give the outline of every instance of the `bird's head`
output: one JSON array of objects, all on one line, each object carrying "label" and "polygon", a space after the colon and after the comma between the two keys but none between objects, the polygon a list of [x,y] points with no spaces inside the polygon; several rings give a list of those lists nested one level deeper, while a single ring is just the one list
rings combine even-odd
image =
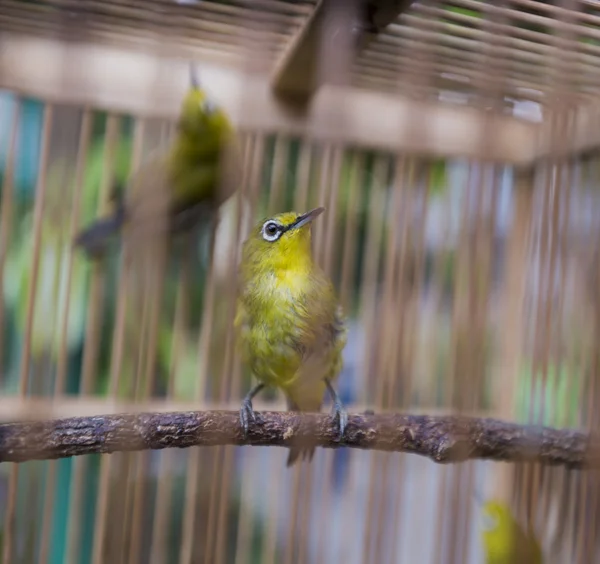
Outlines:
[{"label": "bird's head", "polygon": [[513,519],[512,514],[510,509],[507,505],[496,500],[487,500],[482,507],[482,512],[486,531],[493,531],[507,526],[513,523]]},{"label": "bird's head", "polygon": [[483,546],[489,562],[527,562],[533,564],[542,564],[542,553],[541,548],[534,534],[523,529],[513,515],[510,506],[497,500],[490,500],[483,503],[482,510],[484,524],[483,537]]},{"label": "bird's head", "polygon": [[311,225],[313,220],[323,212],[325,208],[321,207],[302,214],[291,212],[282,213],[260,221],[253,228],[244,244],[242,261],[243,266],[250,269],[254,272],[270,272],[291,269],[298,269],[309,268],[312,263],[311,244]]},{"label": "bird's head", "polygon": [[185,95],[182,103],[178,125],[180,133],[198,137],[204,144],[208,138],[220,141],[221,135],[230,131],[230,124],[224,111],[208,97],[206,90],[202,86],[195,66],[190,64],[190,87]]}]

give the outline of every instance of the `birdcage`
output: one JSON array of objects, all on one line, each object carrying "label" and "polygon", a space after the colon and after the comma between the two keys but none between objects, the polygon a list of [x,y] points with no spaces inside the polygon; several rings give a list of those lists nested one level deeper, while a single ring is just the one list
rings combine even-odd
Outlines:
[{"label": "birdcage", "polygon": [[[597,298],[600,221],[597,96],[600,91],[600,5],[593,0],[538,1],[212,0],[0,0],[0,161],[2,176],[0,235],[0,358],[2,362],[0,449],[1,549],[4,563],[346,563],[423,562],[457,564],[483,562],[486,521],[480,498],[503,500],[522,526],[540,539],[545,562],[596,562],[599,491],[592,436],[598,421],[600,306]],[[333,281],[347,319],[348,339],[336,388],[350,415],[347,439],[324,438],[312,461],[286,469],[286,438],[275,419],[272,445],[240,439],[237,411],[252,379],[239,357],[234,331],[240,245],[256,220],[287,210],[303,211],[323,205],[327,211],[313,226],[313,256]],[[205,224],[155,268],[154,284],[131,278],[118,241],[100,262],[85,257],[71,242],[82,226],[110,210],[114,185],[130,190],[129,179],[151,154],[173,140],[181,100],[189,84],[189,61],[197,64],[203,89],[229,115],[239,142],[241,175],[213,233]],[[282,392],[268,391],[254,401],[257,411],[285,411]],[[152,260],[154,238],[141,245]]]}]

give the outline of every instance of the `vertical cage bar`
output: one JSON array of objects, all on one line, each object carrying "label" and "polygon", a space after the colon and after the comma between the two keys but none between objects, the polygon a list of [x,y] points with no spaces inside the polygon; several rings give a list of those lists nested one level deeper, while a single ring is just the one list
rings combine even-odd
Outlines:
[{"label": "vertical cage bar", "polygon": [[[93,263],[92,280],[90,286],[90,304],[88,312],[88,323],[86,329],[86,334],[83,361],[81,389],[82,394],[92,393],[97,370],[97,361],[99,350],[99,343],[98,330],[102,321],[101,305],[104,300],[104,266],[99,263]],[[116,149],[119,138],[119,128],[120,118],[111,113],[107,118],[105,140],[105,159],[103,164],[102,181],[100,192],[98,208],[98,213],[101,217],[107,210],[109,194],[111,189],[112,171]]]},{"label": "vertical cage bar", "polygon": [[[154,248],[145,257],[145,286],[148,303],[148,325],[147,340],[139,350],[144,350],[141,378],[137,380],[135,397],[137,402],[148,400],[153,393],[159,331],[159,324],[164,317],[163,312],[165,277],[167,262],[168,245],[167,218],[161,217],[157,226],[159,230],[158,237],[154,238]],[[129,562],[139,562],[142,549],[143,519],[145,512],[148,484],[147,472],[150,465],[150,452],[144,451],[134,454],[133,458],[134,478],[134,488],[131,511],[131,527],[129,537]],[[163,123],[161,129],[161,140],[165,146],[167,134],[167,124]],[[166,208],[163,213],[167,213]]]},{"label": "vertical cage bar", "polygon": [[[145,339],[148,329],[148,287],[146,283],[146,253],[152,251],[139,249],[140,241],[134,237],[123,241],[119,274],[119,286],[121,290],[117,298],[117,306],[112,347],[109,393],[114,399],[125,394],[140,402],[140,390],[144,379],[143,356],[145,352]],[[123,453],[118,458],[114,457],[101,459],[101,474],[103,466],[107,467],[101,475],[100,487],[109,497],[106,516],[114,512],[118,517],[110,521],[106,534],[112,538],[107,547],[113,553],[104,555],[105,559],[119,557],[121,562],[129,562],[131,558],[128,551],[132,545],[132,530],[135,518],[132,514],[132,509],[142,476],[135,476],[137,453]],[[134,180],[151,157],[150,151],[159,151],[160,141],[153,136],[147,148],[146,137],[152,133],[149,119],[137,117],[134,124],[133,141],[127,196],[133,201],[147,187],[141,186]],[[123,384],[122,374],[127,358],[130,362],[133,380],[126,390],[122,390]],[[120,468],[119,475],[110,491],[108,482],[116,466]],[[146,243],[150,247],[160,235],[150,235]],[[153,228],[159,230],[161,223],[160,219]],[[129,353],[125,357],[126,342]],[[147,218],[143,217],[136,220],[143,221]],[[146,197],[151,198],[152,194],[148,193]]]},{"label": "vertical cage bar", "polygon": [[[99,349],[99,335],[98,330],[102,321],[101,305],[104,301],[105,268],[103,264],[95,263],[92,268],[92,278],[90,288],[90,299],[83,362],[81,389],[82,394],[92,394],[96,378]],[[113,169],[119,136],[120,118],[112,113],[107,116],[104,144],[104,159],[102,167],[102,177],[98,207],[98,212],[101,217],[106,212],[110,192],[112,187]],[[92,561],[98,564],[101,560],[101,550],[104,540],[105,531],[103,518],[105,514],[108,501],[108,497],[99,486],[97,493],[97,502],[95,523],[97,527],[95,530],[92,553]],[[108,471],[101,468],[101,483],[103,475]]]},{"label": "vertical cage bar", "polygon": [[[159,472],[160,479],[158,486],[152,532],[151,559],[151,564],[160,564],[165,561],[167,552],[169,518],[172,511],[172,476],[174,456],[171,451],[167,450],[161,453]],[[166,398],[168,402],[175,397],[175,377],[178,357],[182,352],[182,333],[188,325],[189,294],[191,287],[191,278],[190,265],[192,257],[192,245],[187,245],[185,257],[181,266],[181,275],[178,282],[176,300],[175,313],[173,323],[173,337],[171,345],[171,354]]]},{"label": "vertical cage bar", "polygon": [[[73,240],[80,227],[80,210],[85,168],[91,132],[92,120],[92,115],[90,110],[86,108],[82,113],[76,159],[74,184],[73,188],[69,239]],[[67,344],[67,335],[71,301],[70,299],[73,274],[73,251],[70,251],[68,256],[66,288],[65,292],[66,298],[60,338],[55,381],[54,398],[62,396],[65,392],[65,387],[67,372],[68,351]],[[56,481],[56,461],[50,461],[46,481],[46,489],[40,551],[40,563],[48,562],[50,546],[50,534],[53,526],[52,515],[54,508]]]}]

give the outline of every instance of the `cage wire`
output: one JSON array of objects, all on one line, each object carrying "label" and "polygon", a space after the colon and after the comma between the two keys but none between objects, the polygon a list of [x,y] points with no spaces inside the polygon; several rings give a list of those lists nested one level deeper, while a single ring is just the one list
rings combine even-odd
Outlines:
[{"label": "cage wire", "polygon": [[[0,228],[0,347],[3,420],[8,421],[142,411],[236,409],[252,382],[236,353],[233,329],[239,248],[255,220],[286,210],[328,209],[313,229],[314,257],[334,281],[350,330],[337,390],[349,411],[467,414],[562,428],[597,429],[600,320],[598,293],[600,222],[597,96],[600,88],[600,13],[597,1],[416,1],[386,27],[363,37],[356,50],[351,29],[361,3],[269,0],[235,1],[0,0],[0,138],[2,181]],[[598,558],[598,472],[546,467],[533,462],[508,465],[477,461],[442,466],[415,455],[344,449],[318,449],[312,462],[285,469],[286,448],[220,446],[102,454],[0,466],[2,563],[202,562],[248,564],[429,562],[455,564],[483,562],[482,511],[474,493],[508,502],[519,522],[541,541],[545,562],[593,562]],[[127,246],[116,244],[104,261],[91,262],[71,245],[79,229],[110,209],[113,187],[132,189],[127,180],[152,154],[172,140],[189,60],[197,62],[207,90],[233,114],[242,171],[237,194],[223,205],[218,230],[201,229],[194,241],[171,249],[158,264],[159,234],[147,235],[141,279],[135,275]],[[270,92],[291,84],[311,99],[312,113]],[[255,409],[285,410],[283,396],[270,390],[255,400]]]}]

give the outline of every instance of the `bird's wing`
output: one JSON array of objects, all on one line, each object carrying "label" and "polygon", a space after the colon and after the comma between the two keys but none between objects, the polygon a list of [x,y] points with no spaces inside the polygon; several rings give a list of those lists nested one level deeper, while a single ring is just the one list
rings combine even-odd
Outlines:
[{"label": "bird's wing", "polygon": [[245,348],[243,346],[245,342],[246,334],[249,328],[249,321],[246,308],[239,289],[241,285],[238,279],[238,294],[236,310],[236,314],[234,320],[235,335],[237,344],[244,360],[247,361]]},{"label": "bird's wing", "polygon": [[[342,353],[347,337],[347,332],[341,306],[329,300],[333,297],[332,289],[325,293],[321,306],[321,311],[329,311],[327,316],[316,315],[316,326],[310,331],[301,332],[293,341],[295,348],[301,356],[300,367],[293,381],[287,386],[285,391],[290,402],[296,405],[300,411],[319,411],[326,388],[324,379],[334,380],[342,368]],[[314,305],[308,311],[320,311]]]},{"label": "bird's wing", "polygon": [[[154,153],[135,174],[126,196],[127,217],[122,236],[125,263],[128,271],[127,284],[134,315],[139,315],[142,310],[143,296],[158,296],[152,298],[148,297],[149,303],[159,302],[162,292],[167,261],[167,253],[169,217],[169,205],[168,174],[161,153]],[[152,310],[152,324],[158,323],[158,313]]]},{"label": "bird's wing", "polygon": [[[329,319],[319,323],[318,327],[310,341],[306,339],[295,339],[294,344],[301,357],[300,367],[292,383],[284,389],[289,410],[316,412],[320,410],[326,390],[325,378],[331,379],[335,378],[341,369],[342,361],[341,354],[346,341],[346,331],[341,308],[338,304],[330,313]],[[289,467],[302,457],[306,457],[310,460],[314,453],[314,445],[297,437],[292,440],[287,465]]]},{"label": "bird's wing", "polygon": [[308,299],[309,304],[303,304],[303,308],[310,312],[317,312],[313,318],[314,323],[309,323],[309,330],[301,332],[293,338],[294,346],[301,355],[303,362],[308,362],[312,357],[343,349],[346,343],[347,335],[346,324],[341,305],[336,303],[332,287],[327,287],[327,291],[322,293],[316,292],[320,296],[315,300]]},{"label": "bird's wing", "polygon": [[166,155],[159,153],[154,153],[135,174],[126,196],[126,206],[128,214],[128,231],[131,235],[132,241],[138,241],[144,245],[148,244],[147,237],[165,236],[168,228],[169,212],[171,205],[171,198],[169,172],[166,163]]}]

